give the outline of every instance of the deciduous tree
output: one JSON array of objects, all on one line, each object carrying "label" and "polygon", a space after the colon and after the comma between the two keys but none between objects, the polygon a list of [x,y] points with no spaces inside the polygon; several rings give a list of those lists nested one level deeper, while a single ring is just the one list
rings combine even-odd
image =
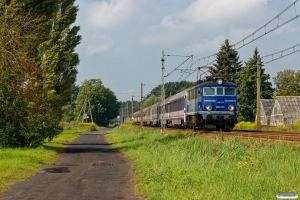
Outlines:
[{"label": "deciduous tree", "polygon": [[277,76],[273,78],[274,83],[276,87],[275,93],[275,96],[300,96],[300,70],[297,71],[293,70],[285,69],[285,70],[277,72]]},{"label": "deciduous tree", "polygon": [[[90,79],[84,81],[80,87],[78,95],[76,101],[76,107],[75,112],[78,119],[78,115],[81,122],[82,120],[83,112],[79,117],[80,111],[85,110],[83,109],[85,99],[88,95],[89,98],[93,120],[99,126],[107,126],[110,120],[115,118],[119,113],[119,109],[120,105],[114,93],[110,89],[103,86],[101,79]],[[88,110],[90,105],[86,105],[86,112],[89,116],[89,121],[91,118]]]}]

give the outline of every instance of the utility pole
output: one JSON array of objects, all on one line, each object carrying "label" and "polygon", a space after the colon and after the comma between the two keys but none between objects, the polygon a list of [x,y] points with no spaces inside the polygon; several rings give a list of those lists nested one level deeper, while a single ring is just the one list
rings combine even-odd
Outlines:
[{"label": "utility pole", "polygon": [[124,110],[124,105],[123,103],[122,110],[122,121],[124,124],[124,115],[123,108]]},{"label": "utility pole", "polygon": [[83,123],[87,116],[86,111],[86,106],[87,102],[86,102],[88,99],[87,94],[85,98],[84,109],[84,115],[83,113],[82,123]]},{"label": "utility pole", "polygon": [[261,92],[260,90],[261,86],[261,82],[260,75],[261,71],[260,67],[261,63],[260,59],[260,55],[258,55],[257,58],[257,112],[256,110],[257,115],[256,126],[257,131],[260,131],[261,129],[261,124],[260,107],[260,96]]},{"label": "utility pole", "polygon": [[88,96],[89,109],[91,118],[91,122],[93,122],[93,119],[91,110],[90,101],[90,97],[91,95]]},{"label": "utility pole", "polygon": [[132,106],[131,110],[132,108],[131,115],[131,119],[133,122],[133,94],[132,96]]},{"label": "utility pole", "polygon": [[127,100],[126,105],[127,105],[126,112],[126,121],[128,121],[129,115],[128,104],[129,102]]},{"label": "utility pole", "polygon": [[85,99],[79,114],[77,118],[76,123],[78,122],[80,116],[82,111],[86,104],[86,96]]},{"label": "utility pole", "polygon": [[164,80],[164,69],[165,71],[164,64],[164,49],[162,52],[162,56],[161,60],[162,64],[162,69],[161,86],[161,117],[162,115],[161,120],[161,134],[164,134],[165,132],[164,116],[165,110],[165,97]]},{"label": "utility pole", "polygon": [[76,122],[78,122],[80,116],[83,109],[83,114],[82,121],[83,123],[85,119],[87,119],[86,109],[87,103],[88,103],[90,115],[91,117],[91,122],[93,122],[93,119],[91,110],[90,101],[90,96],[92,95],[85,93],[85,99],[83,105],[77,118]]},{"label": "utility pole", "polygon": [[140,106],[141,120],[141,124],[140,124],[143,129],[143,107],[142,103],[143,93],[143,84],[141,81],[141,95]]}]

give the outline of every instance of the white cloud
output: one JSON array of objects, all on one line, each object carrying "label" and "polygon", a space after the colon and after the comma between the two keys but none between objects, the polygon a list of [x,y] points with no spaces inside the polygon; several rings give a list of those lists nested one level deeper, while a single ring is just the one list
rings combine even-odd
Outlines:
[{"label": "white cloud", "polygon": [[101,53],[109,51],[109,49],[113,46],[113,42],[111,38],[108,36],[94,35],[91,39],[92,44],[87,45],[85,48],[85,53],[87,56],[91,56],[97,54],[101,54]]},{"label": "white cloud", "polygon": [[220,25],[226,22],[234,20],[234,21],[241,20],[240,16],[246,16],[252,14],[254,9],[260,9],[260,6],[267,4],[267,0],[221,0],[223,1],[215,0],[198,0],[193,3],[181,14],[180,18],[185,18],[191,21],[198,23],[210,24],[213,23]]},{"label": "white cloud", "polygon": [[215,52],[219,51],[221,44],[223,44],[226,38],[224,35],[219,35],[212,40],[204,39],[199,42],[192,43],[192,44],[186,47],[185,47],[183,51],[187,53],[202,53]]},{"label": "white cloud", "polygon": [[[263,6],[267,4],[267,0],[197,0],[184,10],[181,12],[177,12],[171,15],[162,17],[160,24],[149,27],[146,34],[140,38],[140,43],[143,45],[153,45],[157,44],[170,45],[181,42],[188,39],[194,39],[197,37],[189,38],[184,37],[193,33],[198,36],[197,38],[208,36],[211,38],[218,36],[213,33],[216,32],[225,34],[233,27],[238,26],[241,24],[256,23],[250,16],[252,16],[255,10],[264,9]],[[211,33],[207,33],[209,29]]]},{"label": "white cloud", "polygon": [[137,1],[129,0],[112,0],[110,1],[99,1],[101,2],[96,1],[89,4],[89,8],[88,9],[89,11],[87,19],[89,24],[96,27],[105,28],[114,27],[119,25],[123,25],[128,22],[137,17],[136,15],[137,9]]}]

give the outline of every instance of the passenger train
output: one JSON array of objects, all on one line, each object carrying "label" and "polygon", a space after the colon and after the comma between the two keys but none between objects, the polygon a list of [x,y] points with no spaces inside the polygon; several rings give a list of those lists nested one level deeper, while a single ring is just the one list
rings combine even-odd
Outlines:
[{"label": "passenger train", "polygon": [[[200,80],[192,87],[178,93],[166,99],[165,100],[165,112],[161,114],[162,107],[161,103],[157,103],[148,107],[143,109],[143,125],[154,126],[160,126],[162,122],[168,127],[193,128],[195,129],[212,130],[221,129],[227,131],[233,128],[237,122],[238,107],[237,96],[237,85],[232,82],[228,82],[222,77],[217,77],[207,76],[204,80]],[[141,112],[139,111],[134,113],[133,118],[133,123],[141,125]]]}]

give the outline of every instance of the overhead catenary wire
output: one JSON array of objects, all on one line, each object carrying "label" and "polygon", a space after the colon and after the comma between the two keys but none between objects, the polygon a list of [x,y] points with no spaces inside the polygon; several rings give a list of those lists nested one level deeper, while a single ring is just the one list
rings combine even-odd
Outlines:
[{"label": "overhead catenary wire", "polygon": [[[277,29],[281,27],[294,20],[300,16],[300,14],[297,14],[297,12],[296,12],[296,16],[282,23],[281,24],[277,23],[277,26],[272,29],[271,29],[268,31],[266,31],[266,29],[267,25],[268,25],[278,18],[279,21],[279,17],[285,12],[293,6],[295,7],[295,4],[300,0],[295,0],[295,1],[282,11],[268,22],[249,35],[236,43],[232,45],[237,50],[251,43],[260,38]],[[200,60],[204,60],[205,62],[206,58],[208,60],[212,57],[214,57],[218,54],[216,53],[199,59]],[[265,30],[264,34],[261,35],[255,38],[254,39],[254,35],[264,29],[265,29]],[[245,43],[246,40],[250,38],[251,36],[252,38],[252,40],[248,42]],[[236,48],[237,45],[241,43],[243,43],[243,45],[239,47]],[[207,65],[214,63],[215,60],[212,61],[206,64]],[[295,10],[296,11],[296,7]]]},{"label": "overhead catenary wire", "polygon": [[177,67],[171,71],[171,72],[164,76],[165,77],[169,76],[169,75],[179,68],[181,66],[187,61],[194,56],[192,55],[190,56],[181,56],[184,57],[189,57],[184,61]]},{"label": "overhead catenary wire", "polygon": [[[232,45],[235,49],[236,50],[240,49],[245,46],[268,34],[269,33],[283,26],[296,19],[300,16],[297,11],[295,6],[296,4],[299,0],[295,0],[295,1],[278,14],[265,24],[249,35],[236,43]],[[295,14],[295,16],[284,22],[280,24],[279,25],[279,20],[280,16],[292,7],[293,6],[294,6]],[[213,64],[215,62],[215,58],[217,54],[216,52],[215,54],[197,59],[194,63],[194,64],[198,61],[204,60],[203,61],[205,66]],[[273,28],[267,31],[267,26],[271,23],[276,19],[278,20],[277,24],[278,25]],[[197,67],[191,72],[186,72],[188,73],[186,77],[182,80],[186,80],[191,74],[196,73]],[[300,50],[297,50],[293,52],[267,62],[265,62],[265,64],[286,56],[287,56],[296,52]],[[264,33],[256,37],[254,37],[256,33],[264,29],[265,29]],[[252,40],[248,41],[246,40],[250,38],[252,37]],[[242,43],[242,45],[238,47],[237,46]],[[277,53],[273,53],[274,56]],[[207,60],[207,63],[204,62]],[[297,46],[296,44],[294,47]],[[213,60],[210,59],[213,58]]]},{"label": "overhead catenary wire", "polygon": [[[300,49],[296,50],[295,51],[295,47],[296,47],[300,46],[300,44],[296,44],[298,45],[295,45],[286,49],[270,54],[265,56],[261,57],[262,58],[272,57],[272,60],[265,62],[263,63],[266,64],[279,59],[287,56],[297,52],[300,51]],[[290,50],[292,50],[294,51],[287,54],[283,54],[285,52]],[[275,58],[274,59],[274,55],[276,55],[277,54],[281,54],[279,57]]]},{"label": "overhead catenary wire", "polygon": [[[281,15],[293,6],[294,6],[295,10],[296,11],[295,5],[299,0],[296,0],[281,12],[273,18],[268,22],[258,29],[243,39],[233,45],[235,48],[238,44],[243,43],[243,45],[235,49],[237,50],[256,40],[273,31],[283,26],[292,21],[300,16],[300,15],[296,13],[295,17],[292,18],[280,24],[279,23],[279,19]],[[266,27],[276,19],[278,19],[277,26],[272,29],[271,29],[268,31],[266,31]],[[263,34],[256,38],[254,38],[254,35],[265,28],[264,34]],[[252,37],[252,40],[250,42],[246,43],[244,43],[245,41],[246,40],[251,37]]]},{"label": "overhead catenary wire", "polygon": [[[268,22],[258,29],[243,39],[231,46],[235,47],[242,42],[243,42],[243,45],[237,48],[234,49],[237,50],[245,46],[271,32],[281,27],[294,20],[300,16],[297,12],[295,4],[300,0],[296,0],[286,8]],[[295,17],[292,18],[280,24],[279,23],[279,17],[285,12],[292,7],[293,6],[294,6],[295,12]],[[294,50],[294,51],[276,58],[274,58],[272,57],[272,60],[263,63],[266,64],[279,59],[300,51],[300,50]],[[294,46],[284,50],[265,56],[261,57],[261,58],[265,58],[269,56],[274,56],[275,55],[279,53],[282,53],[291,49],[293,49],[298,46],[300,45],[298,44],[299,45],[294,45]],[[267,31],[266,30],[267,25],[268,25],[276,19],[278,19],[277,26]],[[217,53],[213,54],[196,60],[202,60],[205,62],[206,58],[208,60],[212,57],[216,57]],[[254,37],[255,33],[259,33],[258,32],[263,29],[264,27],[265,31],[264,34],[261,35],[255,38]],[[186,80],[191,74],[195,73],[195,72],[197,68],[195,68],[195,70],[187,75],[184,80]],[[207,61],[206,65],[214,64],[215,60],[214,58],[211,62]],[[252,40],[246,43],[245,44],[245,40],[246,40],[252,36],[253,37]]]}]

